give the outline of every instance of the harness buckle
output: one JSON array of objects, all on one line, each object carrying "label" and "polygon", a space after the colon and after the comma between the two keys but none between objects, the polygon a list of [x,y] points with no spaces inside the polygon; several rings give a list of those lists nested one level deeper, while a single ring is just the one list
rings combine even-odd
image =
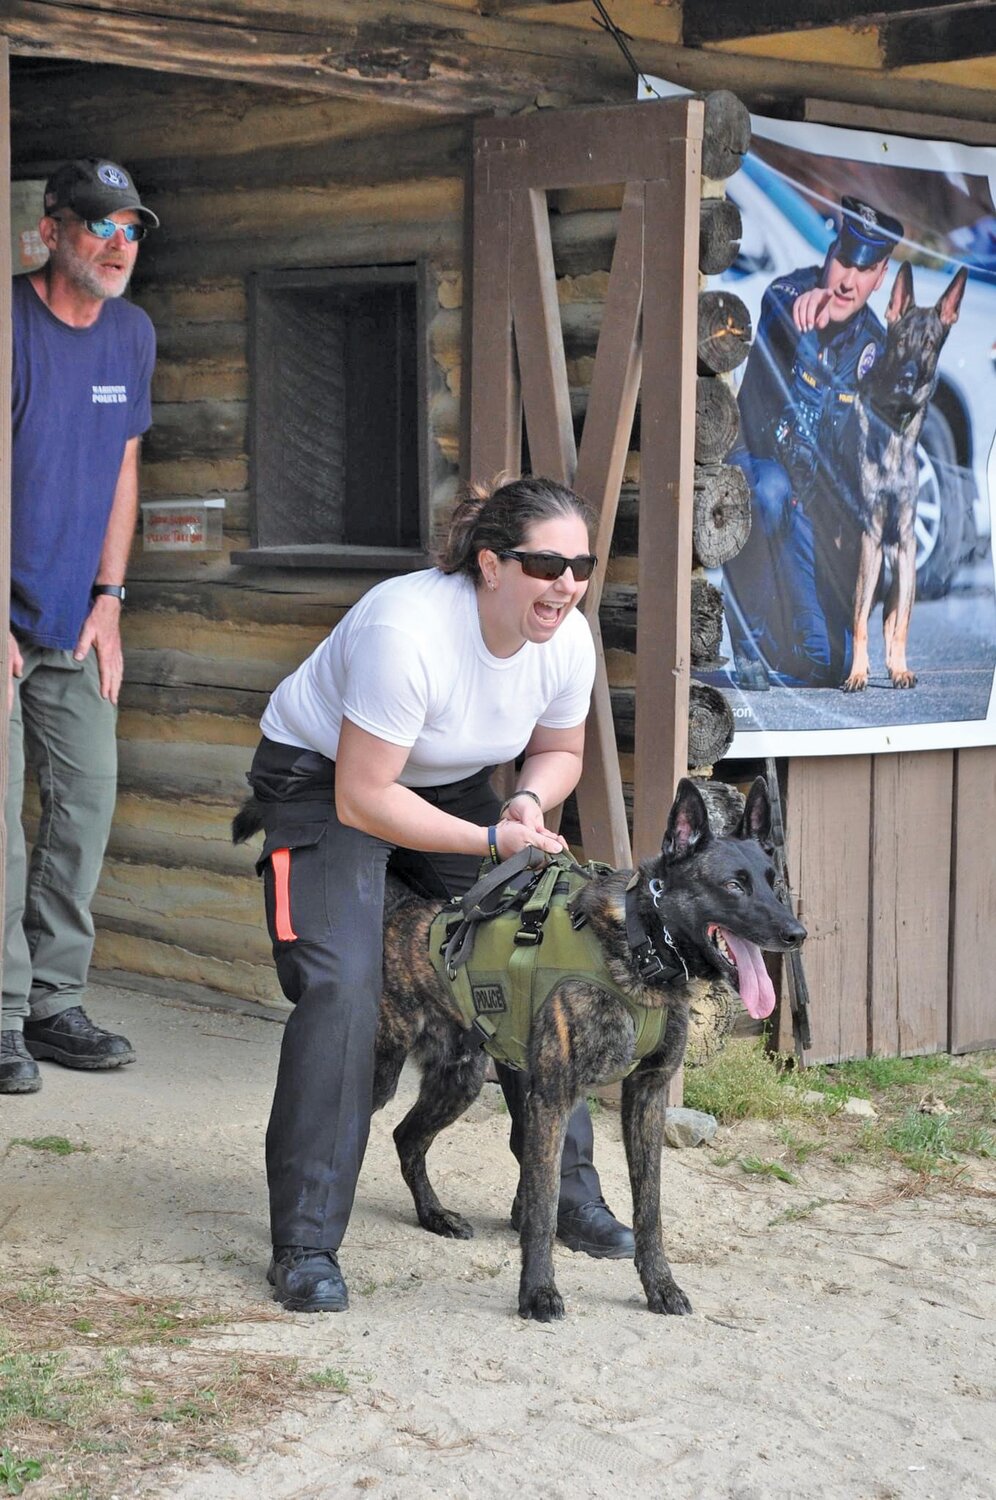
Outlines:
[{"label": "harness buckle", "polygon": [[543,938],[542,924],[523,923],[514,936],[514,943],[518,946],[538,946],[542,944]]},{"label": "harness buckle", "polygon": [[651,981],[659,977],[665,972],[663,963],[652,942],[648,940],[632,953],[637,963],[641,980]]}]

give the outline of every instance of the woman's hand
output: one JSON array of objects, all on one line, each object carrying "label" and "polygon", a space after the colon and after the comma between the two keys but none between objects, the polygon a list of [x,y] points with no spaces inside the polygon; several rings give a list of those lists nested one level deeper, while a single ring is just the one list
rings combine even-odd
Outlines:
[{"label": "woman's hand", "polygon": [[[500,856],[504,860],[510,858],[524,848],[533,847],[551,855],[565,851],[568,846],[564,837],[543,826],[541,810],[531,803],[536,818],[517,819],[511,807],[496,828],[496,839]],[[522,806],[520,801],[515,807]]]}]

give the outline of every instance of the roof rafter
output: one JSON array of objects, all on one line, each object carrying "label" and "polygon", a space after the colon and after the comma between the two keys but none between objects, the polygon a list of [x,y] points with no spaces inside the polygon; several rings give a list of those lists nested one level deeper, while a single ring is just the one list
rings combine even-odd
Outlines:
[{"label": "roof rafter", "polygon": [[971,30],[980,50],[958,55],[980,55],[995,48],[991,0],[805,0],[755,0],[748,6],[741,0],[683,0],[683,42],[687,47],[832,26],[879,27],[889,29],[894,25],[912,33],[923,23],[953,23],[960,34]]}]

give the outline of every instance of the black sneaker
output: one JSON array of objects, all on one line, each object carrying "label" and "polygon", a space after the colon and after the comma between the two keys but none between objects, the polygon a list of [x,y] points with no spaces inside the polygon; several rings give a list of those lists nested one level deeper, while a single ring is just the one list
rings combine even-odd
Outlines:
[{"label": "black sneaker", "polygon": [[21,1031],[10,1029],[0,1032],[0,1093],[11,1094],[37,1092],[41,1087],[41,1075],[36,1063],[27,1050]]},{"label": "black sneaker", "polygon": [[348,1292],[334,1251],[300,1246],[275,1247],[266,1278],[275,1289],[274,1298],[290,1311],[310,1313],[343,1311],[348,1307]]},{"label": "black sneaker", "polygon": [[28,1051],[34,1059],[53,1060],[67,1067],[85,1070],[107,1070],[134,1061],[136,1055],[130,1043],[125,1037],[113,1034],[95,1025],[80,1006],[75,1006],[45,1020],[24,1022],[24,1040]]},{"label": "black sneaker", "polygon": [[[620,1258],[633,1259],[635,1255],[635,1242],[632,1230],[615,1218],[602,1198],[573,1209],[559,1208],[557,1218],[556,1237],[570,1250],[584,1253],[594,1258]],[[518,1232],[521,1226],[521,1207],[518,1194],[513,1201],[510,1218],[513,1229]]]}]

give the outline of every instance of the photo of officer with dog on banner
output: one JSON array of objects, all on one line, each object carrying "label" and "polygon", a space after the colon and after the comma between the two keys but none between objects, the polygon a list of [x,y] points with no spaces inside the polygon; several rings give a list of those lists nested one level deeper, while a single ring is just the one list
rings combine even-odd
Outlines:
[{"label": "photo of officer with dog on banner", "polygon": [[[749,357],[732,375],[739,409],[739,435],[725,462],[739,469],[750,493],[750,530],[742,550],[709,575],[724,600],[723,666],[694,674],[726,696],[737,728],[730,757],[859,753],[988,744],[996,740],[996,595],[991,537],[996,474],[996,363],[996,151],[753,116],[751,150],[725,188],[744,225],[738,257],[709,287],[739,298],[751,318]],[[676,92],[658,79],[644,79],[641,98]]]}]

